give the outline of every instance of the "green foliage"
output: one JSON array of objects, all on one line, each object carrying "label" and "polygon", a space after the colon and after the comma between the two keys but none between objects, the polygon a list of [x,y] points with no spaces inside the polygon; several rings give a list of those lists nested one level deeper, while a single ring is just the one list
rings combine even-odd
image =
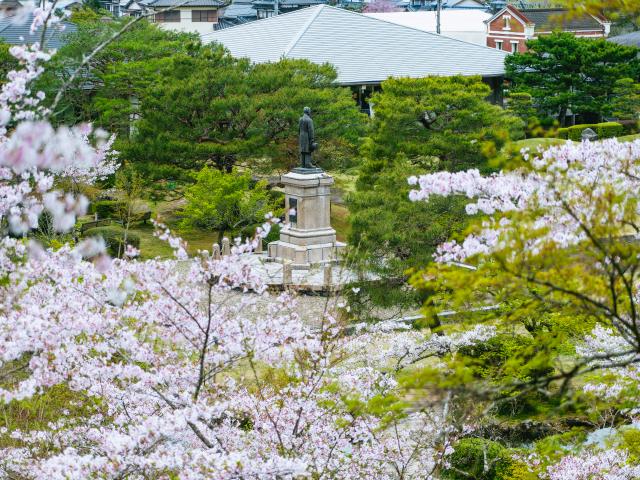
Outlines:
[{"label": "green foliage", "polygon": [[105,12],[105,10],[101,3],[97,0],[83,0],[82,2],[83,6],[84,6],[88,9],[95,12]]},{"label": "green foliage", "polygon": [[83,233],[83,237],[87,238],[96,236],[104,238],[108,251],[111,256],[118,257],[124,253],[126,245],[130,245],[136,248],[140,248],[140,239],[137,235],[130,232],[126,232],[122,227],[113,225],[115,226],[98,227],[87,230]]},{"label": "green foliage", "polygon": [[[63,420],[70,426],[75,422],[82,424],[94,413],[102,407],[96,400],[81,393],[70,389],[65,384],[58,384],[30,398],[6,403],[0,403],[0,426],[6,429],[10,432],[15,430],[32,431],[45,430],[58,421]],[[8,434],[2,434],[0,438],[0,448],[5,448],[13,445],[20,444],[20,440],[14,439]]]},{"label": "green foliage", "polygon": [[534,106],[532,97],[529,93],[523,92],[510,92],[506,99],[508,111],[522,120],[526,128],[527,136],[532,137],[540,136],[543,134],[543,130],[537,117],[537,112]]},{"label": "green foliage", "polygon": [[[119,151],[121,160],[133,162],[146,181],[165,179],[189,180],[188,170],[208,165],[228,171],[238,163],[270,171],[275,167],[288,168],[298,163],[297,126],[304,105],[312,107],[320,149],[315,157],[320,164],[344,169],[357,163],[357,148],[368,118],[359,112],[349,89],[335,86],[336,71],[330,65],[318,65],[302,60],[283,60],[277,63],[252,65],[246,60],[234,59],[220,45],[203,45],[196,35],[164,30],[142,19],[90,59],[79,75],[66,89],[52,117],[56,123],[75,124],[82,121],[91,122],[117,135],[115,149]],[[88,8],[73,13],[79,30],[70,36],[70,42],[59,50],[35,86],[46,93],[46,102],[52,102],[58,91],[83,60],[86,53],[115,34],[130,18],[102,21],[101,16]]]},{"label": "green foliage", "polygon": [[409,201],[407,178],[412,175],[440,170],[456,170],[473,167],[488,170],[487,163],[510,138],[521,138],[522,121],[486,101],[491,90],[477,77],[430,77],[419,79],[389,79],[383,83],[381,92],[374,94],[375,113],[369,136],[365,139],[362,151],[365,158],[354,194],[349,197],[350,220],[352,225],[349,241],[354,250],[352,259],[357,267],[379,274],[386,282],[362,284],[362,293],[355,298],[352,307],[362,316],[371,305],[412,307],[423,300],[419,293],[408,288],[405,282],[407,269],[419,268],[429,263],[437,245],[463,231],[467,221],[463,201],[456,199],[434,199],[427,203]]},{"label": "green foliage", "polygon": [[586,128],[590,128],[596,132],[599,139],[611,138],[620,136],[624,131],[624,127],[620,123],[614,122],[603,122],[605,123],[589,124],[580,124],[565,128],[558,129],[558,137],[568,139],[574,141],[581,141],[581,134]]},{"label": "green foliage", "polygon": [[459,353],[469,358],[468,365],[472,366],[477,376],[493,380],[497,380],[506,377],[524,380],[551,373],[553,369],[548,356],[544,355],[540,358],[536,358],[539,349],[545,348],[531,336],[514,334],[500,334],[484,342],[471,346],[462,348]]},{"label": "green foliage", "polygon": [[640,462],[640,429],[636,428],[624,428],[620,430],[620,435],[622,438],[622,445],[629,451],[630,457],[630,461],[635,463]]},{"label": "green foliage", "polygon": [[115,200],[101,200],[90,203],[90,213],[97,213],[99,219],[115,218],[119,216],[120,206],[120,202]]},{"label": "green foliage", "polygon": [[402,305],[409,307],[420,303],[422,299],[415,291],[404,288],[406,269],[419,268],[430,262],[436,246],[463,229],[467,219],[462,201],[436,198],[429,202],[411,202],[408,198],[410,188],[406,179],[417,171],[407,162],[398,160],[395,165],[389,167],[379,174],[372,189],[361,189],[349,197],[350,219],[352,228],[349,242],[354,248],[352,255],[357,264],[366,271],[373,272],[385,279],[379,283],[366,282],[361,285],[362,289],[358,295],[353,296],[351,305],[355,313],[366,317],[371,304],[387,307]]},{"label": "green foliage", "polygon": [[613,96],[610,109],[613,116],[621,120],[631,120],[638,121],[640,114],[640,84],[631,78],[623,78],[616,81],[613,91]]},{"label": "green foliage", "polygon": [[[139,112],[139,102],[143,102],[145,89],[153,82],[161,80],[170,58],[178,54],[185,54],[200,44],[197,35],[161,30],[157,25],[142,19],[91,58],[78,77],[66,90],[52,118],[56,123],[75,124],[81,121],[89,121],[118,135],[119,141],[126,140],[131,133],[130,122]],[[104,22],[103,15],[86,8],[73,13],[72,19],[78,27],[77,32],[70,34],[68,43],[59,49],[48,65],[47,69],[36,85],[46,93],[48,103],[54,99],[58,90],[80,64],[88,52],[115,34],[126,23],[131,21],[130,17],[114,18]]]},{"label": "green foliage", "polygon": [[0,85],[4,84],[6,79],[8,72],[17,68],[19,64],[16,58],[12,56],[9,52],[11,45],[5,43],[0,40]]},{"label": "green foliage", "polygon": [[137,133],[133,141],[121,147],[123,154],[134,161],[173,164],[185,169],[200,168],[206,164],[229,172],[238,162],[249,163],[254,169],[262,167],[269,172],[273,167],[288,168],[298,163],[298,121],[304,106],[310,106],[317,127],[315,132],[321,146],[317,159],[322,165],[327,154],[338,152],[346,164],[354,163],[355,148],[366,121],[353,101],[349,90],[335,85],[336,72],[330,65],[316,65],[304,60],[285,60],[275,63],[253,65],[246,61],[233,59],[222,48],[215,46],[201,46],[189,55],[175,55],[161,76],[144,91],[140,107],[141,118],[137,124]]},{"label": "green foliage", "polygon": [[362,188],[375,179],[376,174],[395,162],[397,158],[404,157],[413,165],[429,171],[438,170],[457,171],[484,165],[508,140],[522,138],[522,122],[499,107],[486,101],[491,89],[477,77],[430,77],[418,79],[390,79],[382,83],[382,91],[371,97],[376,110],[371,133],[364,143],[362,151],[367,160],[359,184]]},{"label": "green foliage", "polygon": [[[583,338],[595,325],[595,319],[562,295],[550,299],[545,288],[529,283],[526,277],[521,277],[501,268],[508,261],[501,256],[495,260],[482,263],[476,271],[453,266],[431,265],[417,272],[411,279],[411,283],[426,299],[423,312],[432,325],[445,331],[468,328],[482,322],[497,326],[498,336],[473,347],[466,347],[444,359],[448,368],[441,372],[425,372],[421,381],[426,389],[430,381],[434,385],[462,388],[471,396],[476,392],[485,398],[488,393],[502,404],[497,413],[508,415],[536,415],[542,412],[548,413],[559,405],[555,395],[564,396],[564,391],[554,389],[540,390],[544,395],[529,395],[525,385],[545,385],[552,383],[550,379],[557,371],[558,359],[575,353],[572,345]],[[532,269],[541,277],[553,279],[582,279],[584,275],[591,277],[571,253],[566,252],[544,259]],[[452,310],[460,313],[448,319],[453,325],[442,325],[436,312]],[[491,305],[497,308],[483,312],[469,311],[469,305]],[[522,231],[523,241],[528,233]]]},{"label": "green foliage", "polygon": [[502,468],[498,473],[497,471],[496,480],[537,480],[539,479],[538,475],[537,475],[530,470],[530,466],[523,462],[514,460],[508,467]]},{"label": "green foliage", "polygon": [[441,473],[444,480],[463,480],[471,478],[478,480],[493,480],[501,478],[507,478],[501,474],[509,471],[511,464],[511,460],[505,447],[496,442],[480,438],[463,438],[454,445],[454,452],[447,457],[450,466]]},{"label": "green foliage", "polygon": [[519,117],[526,122],[537,114],[533,104],[532,96],[528,93],[524,92],[515,92],[509,94],[507,98],[507,107],[513,114]]},{"label": "green foliage", "polygon": [[584,429],[580,428],[573,428],[566,432],[549,436],[535,443],[535,450],[540,456],[553,462],[559,459],[569,450],[576,445],[580,444],[586,440],[587,435]]},{"label": "green foliage", "polygon": [[604,122],[596,125],[596,132],[601,139],[607,138],[611,138],[620,136],[624,131],[624,127],[620,123],[614,122]]},{"label": "green foliage", "polygon": [[115,185],[120,194],[120,199],[118,207],[118,216],[127,228],[131,222],[139,218],[141,213],[137,207],[136,203],[142,194],[143,180],[140,174],[133,168],[130,165],[126,164],[116,172]]},{"label": "green foliage", "polygon": [[611,111],[611,99],[618,80],[625,78],[638,79],[640,72],[640,61],[637,57],[637,48],[624,46],[601,39],[580,38],[570,33],[554,33],[526,42],[530,51],[506,57],[506,76],[513,81],[513,92],[525,92],[531,95],[539,116],[557,116],[562,126],[566,124],[567,114],[569,110],[590,120],[600,120]]},{"label": "green foliage", "polygon": [[183,217],[180,228],[187,229],[195,228],[213,230],[218,232],[218,241],[221,241],[226,233],[233,233],[244,227],[251,226],[256,226],[264,221],[265,214],[270,213],[279,214],[278,205],[268,193],[266,181],[259,181],[253,185],[250,173],[240,174],[236,172],[224,173],[216,169],[205,167],[195,176],[196,183],[188,188],[185,195],[187,203],[182,213]]}]

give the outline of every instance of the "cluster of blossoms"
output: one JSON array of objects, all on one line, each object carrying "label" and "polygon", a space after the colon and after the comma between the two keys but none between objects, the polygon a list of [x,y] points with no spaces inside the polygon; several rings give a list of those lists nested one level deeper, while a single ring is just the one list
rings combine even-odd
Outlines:
[{"label": "cluster of blossoms", "polygon": [[[442,244],[433,257],[441,263],[480,261],[480,268],[490,265],[493,258],[516,278],[520,274],[534,285],[541,285],[587,305],[587,311],[601,320],[592,331],[576,344],[577,362],[585,373],[605,371],[603,375],[591,374],[578,394],[587,402],[593,401],[604,420],[622,416],[627,420],[637,417],[640,410],[637,400],[640,377],[638,362],[640,321],[635,308],[640,297],[635,265],[637,258],[636,241],[639,233],[640,203],[636,200],[640,184],[640,141],[622,142],[612,139],[598,142],[568,143],[545,150],[534,157],[522,152],[530,167],[483,176],[476,170],[454,173],[444,172],[408,178],[409,183],[418,187],[409,194],[413,201],[426,201],[432,196],[464,195],[470,200],[465,209],[469,215],[483,214],[475,230],[460,242],[452,241]],[[623,448],[613,448],[603,451],[586,448],[574,455],[567,455],[543,472],[543,477],[553,480],[574,479],[628,479],[640,477],[640,470]],[[554,278],[562,273],[563,264],[554,272],[554,255],[575,260],[596,283],[602,281],[603,289],[575,287],[586,280],[571,277],[574,273],[569,270],[569,278]]]},{"label": "cluster of blossoms", "polygon": [[[435,255],[440,262],[462,261],[475,255],[514,248],[519,232],[525,229],[535,233],[524,247],[531,252],[539,252],[550,242],[562,249],[577,244],[587,238],[586,230],[596,230],[604,225],[613,225],[620,233],[628,220],[633,224],[639,212],[635,196],[639,186],[640,172],[640,141],[622,143],[614,139],[597,142],[569,143],[548,149],[530,160],[532,170],[518,170],[482,177],[477,170],[456,173],[442,172],[409,178],[409,183],[420,187],[409,194],[413,201],[426,201],[433,195],[463,195],[473,200],[466,207],[468,214],[483,213],[490,216],[483,224],[481,232],[468,236],[461,244],[454,241],[443,244]],[[605,218],[601,214],[603,210],[603,201],[609,201],[611,206]],[[535,215],[525,219],[515,215],[525,211]]]},{"label": "cluster of blossoms", "polygon": [[[22,235],[37,227],[40,214],[46,210],[51,214],[56,231],[68,231],[75,223],[76,216],[86,212],[87,200],[83,197],[60,193],[53,190],[56,177],[63,177],[87,183],[91,183],[113,173],[117,167],[111,147],[115,138],[109,138],[101,131],[93,131],[89,125],[54,128],[44,118],[48,111],[39,104],[45,98],[41,91],[31,96],[30,83],[42,73],[43,69],[39,64],[51,58],[36,45],[29,47],[12,46],[11,52],[21,63],[23,67],[20,71],[11,71],[0,93],[0,232],[4,223],[14,235]],[[96,146],[91,143],[91,136],[95,141]]]},{"label": "cluster of blossoms", "polygon": [[46,430],[8,431],[14,445],[0,449],[0,468],[9,476],[18,472],[28,478],[146,478],[179,472],[181,478],[401,478],[409,472],[431,472],[459,433],[443,410],[418,411],[397,419],[391,432],[386,421],[362,407],[373,398],[393,393],[398,384],[382,368],[362,365],[363,356],[353,348],[358,345],[371,351],[364,343],[366,336],[345,337],[343,324],[327,313],[317,329],[300,321],[293,298],[284,294],[265,303],[265,287],[243,262],[244,246],[219,260],[205,254],[189,260],[179,260],[182,243],[165,230],[160,231],[176,250],[176,260],[127,261],[114,259],[101,269],[82,258],[103,255],[103,248],[91,241],[49,252],[17,240],[5,239],[0,254],[0,269],[9,283],[0,287],[0,364],[3,371],[21,372],[16,379],[0,388],[0,402],[10,402],[45,394],[55,385],[74,392],[74,415],[61,414]]},{"label": "cluster of blossoms", "polygon": [[[377,340],[368,334],[346,336],[344,325],[328,313],[316,328],[302,322],[289,295],[272,296],[243,259],[278,219],[266,218],[255,240],[235,241],[231,254],[218,259],[206,252],[188,259],[185,244],[163,225],[156,224],[158,237],[170,243],[176,259],[136,261],[137,251],[127,246],[124,259],[109,259],[102,239],[92,238],[54,250],[42,248],[38,243],[7,237],[6,230],[22,236],[37,226],[39,216],[47,210],[57,231],[68,231],[88,206],[85,198],[53,189],[61,176],[88,183],[112,173],[116,167],[111,150],[113,139],[86,126],[53,128],[46,120],[47,111],[39,105],[45,96],[31,93],[28,84],[42,72],[39,62],[49,59],[37,46],[13,48],[12,53],[24,64],[21,71],[11,73],[0,95],[0,227],[0,403],[8,404],[40,396],[45,402],[60,392],[73,399],[45,426],[3,429],[0,453],[0,476],[38,479],[151,478],[223,479],[228,478],[405,478],[413,474],[429,479],[461,430],[451,425],[448,409],[422,409],[390,419],[366,409],[368,401],[395,393],[395,379],[382,368],[362,364],[362,350],[354,349]],[[50,11],[38,12],[33,29],[47,21]],[[439,339],[439,343],[451,346],[458,340]],[[400,347],[394,355],[406,354]]]},{"label": "cluster of blossoms", "polygon": [[568,455],[562,458],[558,463],[547,468],[545,477],[549,480],[590,480],[594,479],[603,480],[633,480],[640,477],[640,465],[632,465],[629,461],[629,455],[626,451],[618,449],[608,449],[603,451],[593,452],[587,451],[580,455]]}]

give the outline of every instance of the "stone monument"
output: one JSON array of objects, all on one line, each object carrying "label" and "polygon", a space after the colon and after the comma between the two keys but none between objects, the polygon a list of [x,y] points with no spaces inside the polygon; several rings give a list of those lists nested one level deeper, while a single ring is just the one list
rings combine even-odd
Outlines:
[{"label": "stone monument", "polygon": [[313,164],[312,154],[317,148],[313,122],[310,109],[306,106],[299,121],[299,146],[301,166],[280,177],[285,188],[285,225],[280,232],[280,240],[268,244],[268,255],[271,260],[288,263],[295,269],[309,268],[314,265],[332,263],[338,260],[346,245],[336,240],[336,233],[330,224],[330,189],[334,182],[332,177]]},{"label": "stone monument", "polygon": [[581,133],[581,139],[584,140],[594,141],[598,139],[598,136],[596,132],[590,128],[585,128]]}]

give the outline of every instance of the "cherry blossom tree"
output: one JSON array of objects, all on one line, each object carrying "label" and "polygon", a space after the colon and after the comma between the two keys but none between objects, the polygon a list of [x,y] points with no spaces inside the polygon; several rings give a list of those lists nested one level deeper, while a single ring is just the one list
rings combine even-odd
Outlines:
[{"label": "cherry blossom tree", "polygon": [[[411,193],[411,200],[424,201],[435,195],[467,198],[466,212],[477,221],[463,237],[443,243],[435,255],[436,264],[414,275],[413,284],[432,293],[425,307],[428,316],[447,308],[456,313],[455,324],[487,324],[495,327],[498,334],[515,330],[527,333],[533,340],[530,351],[536,352],[527,365],[521,358],[511,359],[508,368],[546,365],[541,374],[508,375],[498,381],[480,383],[479,394],[502,402],[506,391],[509,398],[517,398],[532,392],[593,405],[593,424],[602,428],[637,425],[640,357],[640,320],[638,316],[640,251],[638,240],[640,206],[637,199],[640,177],[640,141],[623,143],[614,139],[597,142],[568,143],[532,155],[524,151],[525,166],[484,177],[476,170],[455,173],[443,172],[410,178],[409,183],[417,187]],[[585,445],[573,445],[560,460],[545,459],[537,471],[541,478],[555,479],[582,478],[588,479],[635,478],[638,474],[634,458],[622,446],[608,451]],[[582,377],[582,389],[572,390],[572,380]],[[574,351],[570,361],[561,361],[560,357],[568,351]]]},{"label": "cherry blossom tree", "polygon": [[[549,300],[570,299],[571,305],[597,317],[601,325],[613,329],[623,340],[620,351],[604,353],[606,359],[617,358],[625,363],[637,361],[636,354],[640,353],[640,319],[638,315],[638,235],[640,230],[637,194],[640,176],[640,141],[621,143],[614,139],[600,142],[569,143],[558,147],[552,147],[536,156],[525,155],[530,167],[483,177],[475,170],[457,173],[441,172],[408,180],[419,188],[411,192],[411,198],[416,201],[428,199],[431,195],[463,195],[470,199],[466,208],[469,215],[483,214],[475,229],[460,242],[454,240],[441,245],[435,257],[440,263],[463,262],[478,264],[471,271],[475,275],[484,270],[496,267],[507,274],[520,287],[535,288]],[[576,282],[578,275],[582,276],[582,282]]]},{"label": "cherry blossom tree", "polygon": [[362,12],[369,13],[379,13],[394,12],[401,11],[398,7],[396,3],[391,0],[374,0],[366,4]]},{"label": "cherry blossom tree", "polygon": [[[184,243],[159,223],[156,234],[173,248],[175,259],[136,261],[137,251],[129,245],[123,259],[109,259],[102,238],[89,238],[75,245],[46,250],[27,236],[47,210],[57,231],[68,231],[88,207],[86,198],[62,189],[60,178],[89,182],[113,173],[116,167],[110,136],[87,125],[53,128],[47,120],[48,111],[40,106],[43,95],[29,90],[50,56],[36,45],[11,48],[23,69],[11,72],[0,94],[0,226],[0,404],[8,407],[62,390],[72,398],[47,426],[2,427],[0,470],[3,477],[69,479],[106,478],[368,478],[429,478],[436,475],[455,439],[467,428],[465,416],[454,415],[448,399],[409,410],[383,406],[401,401],[396,373],[426,357],[452,351],[492,335],[491,329],[434,338],[430,333],[407,331],[404,325],[359,326],[350,334],[341,320],[329,311],[314,325],[303,323],[296,312],[295,299],[286,293],[274,298],[245,259],[277,220],[268,215],[254,239],[236,241],[231,254],[218,260],[205,252],[188,259]],[[46,9],[34,19],[34,28],[46,24],[50,15]],[[378,342],[389,345],[375,355],[367,355]]]}]

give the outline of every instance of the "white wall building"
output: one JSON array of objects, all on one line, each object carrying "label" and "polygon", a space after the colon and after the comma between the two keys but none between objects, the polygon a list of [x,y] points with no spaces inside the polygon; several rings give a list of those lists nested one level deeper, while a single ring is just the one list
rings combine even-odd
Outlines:
[{"label": "white wall building", "polygon": [[[480,45],[486,46],[487,30],[485,21],[491,18],[491,14],[482,10],[464,9],[443,9],[441,13],[441,35]],[[437,11],[417,11],[415,12],[399,12],[369,13],[365,15],[382,20],[408,27],[436,34],[437,28]]]},{"label": "white wall building", "polygon": [[[185,3],[178,0],[157,0],[148,6],[157,12],[160,12],[154,15],[154,20],[161,28],[175,31],[196,33],[200,35],[207,34],[213,32],[216,24],[218,23],[219,9],[226,3],[216,0],[191,0]],[[175,5],[179,5],[175,9],[165,10]]]}]

